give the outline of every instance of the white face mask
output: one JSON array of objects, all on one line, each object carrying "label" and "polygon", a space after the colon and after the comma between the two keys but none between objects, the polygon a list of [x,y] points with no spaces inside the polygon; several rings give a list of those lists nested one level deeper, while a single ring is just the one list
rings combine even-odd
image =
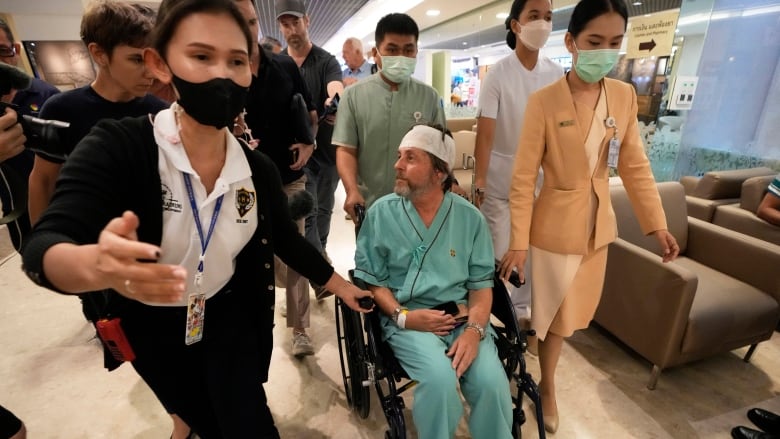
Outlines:
[{"label": "white face mask", "polygon": [[552,30],[552,24],[550,21],[542,20],[534,20],[524,25],[520,25],[521,31],[518,35],[521,42],[530,50],[540,50],[546,43]]},{"label": "white face mask", "polygon": [[415,70],[416,62],[416,58],[412,58],[404,56],[387,56],[381,55],[381,62],[382,65],[381,70],[383,76],[390,81],[394,83],[399,84],[411,77]]}]

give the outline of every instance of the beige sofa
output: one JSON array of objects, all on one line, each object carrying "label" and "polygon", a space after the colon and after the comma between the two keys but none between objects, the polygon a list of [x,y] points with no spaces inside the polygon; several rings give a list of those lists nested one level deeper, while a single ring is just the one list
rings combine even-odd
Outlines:
[{"label": "beige sofa", "polygon": [[453,133],[460,131],[475,131],[476,122],[476,118],[457,118],[447,119],[447,128]]},{"label": "beige sofa", "polygon": [[623,186],[611,186],[611,197],[618,223],[619,238],[610,245],[603,293],[594,321],[651,363],[653,367],[647,387],[653,390],[663,369],[750,345],[744,360],[748,361],[758,343],[771,337],[780,317],[780,278],[776,273],[780,263],[780,247],[688,216],[683,186],[675,181],[658,184],[670,232],[676,237],[681,249],[680,257],[672,263],[662,263],[658,244],[654,237],[642,234]]},{"label": "beige sofa", "polygon": [[453,170],[453,174],[462,189],[469,195],[467,199],[472,200],[472,184],[475,161],[474,155],[476,139],[476,132],[469,130],[462,130],[453,132],[453,138],[455,142],[456,152],[456,157],[455,166]]},{"label": "beige sofa", "polygon": [[712,223],[774,244],[780,245],[780,228],[758,217],[756,213],[769,185],[773,179],[774,175],[749,178],[743,182],[738,204],[720,205],[716,208],[712,218]]},{"label": "beige sofa", "polygon": [[749,178],[760,176],[773,176],[778,173],[770,168],[762,167],[722,171],[711,171],[706,173],[701,177],[686,176],[681,178],[680,182],[684,186],[688,208],[688,215],[706,221],[711,222],[717,206],[739,203],[742,183]]}]

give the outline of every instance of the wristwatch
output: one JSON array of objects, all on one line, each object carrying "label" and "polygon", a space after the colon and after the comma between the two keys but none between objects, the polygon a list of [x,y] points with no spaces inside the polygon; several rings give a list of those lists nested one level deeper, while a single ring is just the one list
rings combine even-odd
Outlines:
[{"label": "wristwatch", "polygon": [[468,322],[464,330],[466,329],[470,329],[475,330],[479,333],[480,339],[480,341],[484,339],[486,334],[485,332],[485,328],[481,325],[475,322]]}]

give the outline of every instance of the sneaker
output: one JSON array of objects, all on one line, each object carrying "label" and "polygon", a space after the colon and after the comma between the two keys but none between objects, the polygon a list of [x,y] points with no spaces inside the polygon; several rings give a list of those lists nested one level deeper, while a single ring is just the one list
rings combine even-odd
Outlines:
[{"label": "sneaker", "polygon": [[312,345],[311,341],[309,337],[306,333],[301,333],[293,332],[293,343],[292,354],[296,357],[301,357],[315,354],[314,353],[314,349]]},{"label": "sneaker", "polygon": [[279,312],[282,317],[286,317],[287,315],[287,307],[285,303],[283,303],[278,306],[278,308]]}]

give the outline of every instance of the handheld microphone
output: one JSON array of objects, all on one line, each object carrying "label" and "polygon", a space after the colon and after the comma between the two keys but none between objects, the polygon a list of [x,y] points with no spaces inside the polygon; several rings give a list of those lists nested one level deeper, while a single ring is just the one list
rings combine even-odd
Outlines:
[{"label": "handheld microphone", "polygon": [[32,78],[23,71],[13,66],[0,62],[0,95],[5,95],[10,93],[11,89],[22,90],[29,88],[32,82]]},{"label": "handheld microphone", "polygon": [[314,210],[314,198],[308,191],[303,190],[295,193],[288,198],[288,204],[291,216],[294,222],[306,217]]}]

